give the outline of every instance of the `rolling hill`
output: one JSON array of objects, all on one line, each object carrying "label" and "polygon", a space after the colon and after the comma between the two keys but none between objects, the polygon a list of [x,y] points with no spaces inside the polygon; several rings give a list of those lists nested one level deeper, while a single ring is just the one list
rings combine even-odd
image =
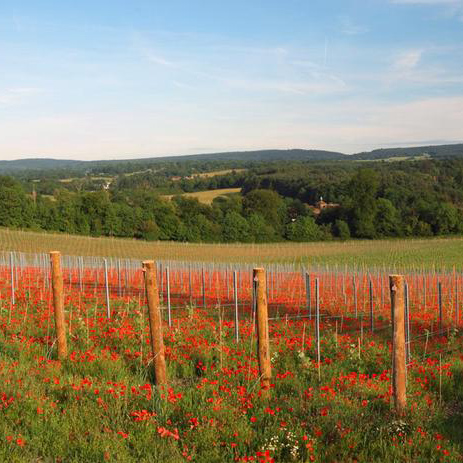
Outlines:
[{"label": "rolling hill", "polygon": [[463,144],[452,144],[450,145],[443,145],[381,149],[349,155],[340,152],[300,149],[241,151],[188,155],[117,160],[80,161],[76,160],[67,160],[44,158],[34,158],[9,161],[0,161],[0,173],[16,173],[24,171],[36,171],[65,169],[79,172],[94,171],[106,172],[110,171],[129,172],[155,164],[199,162],[220,161],[256,162],[263,161],[333,161],[352,160],[356,161],[379,160],[394,158],[411,158],[426,155],[432,158],[463,157]]}]

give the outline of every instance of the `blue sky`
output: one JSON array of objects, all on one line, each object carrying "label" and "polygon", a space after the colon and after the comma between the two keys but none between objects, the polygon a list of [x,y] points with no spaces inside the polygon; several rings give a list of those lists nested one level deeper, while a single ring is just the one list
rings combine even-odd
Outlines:
[{"label": "blue sky", "polygon": [[267,148],[314,148],[355,152],[378,147],[463,142],[463,0],[164,0],[98,0],[62,1],[46,0],[1,0],[0,5],[0,158],[47,157],[79,159],[105,159]]}]

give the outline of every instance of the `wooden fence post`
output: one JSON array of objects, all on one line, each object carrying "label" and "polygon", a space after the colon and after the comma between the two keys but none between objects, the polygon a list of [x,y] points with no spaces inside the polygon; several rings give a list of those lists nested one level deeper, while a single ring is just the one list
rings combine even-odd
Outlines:
[{"label": "wooden fence post", "polygon": [[266,289],[266,281],[265,270],[262,268],[255,268],[253,271],[253,279],[256,285],[256,295],[258,347],[258,356],[259,370],[262,386],[262,397],[268,398],[270,394],[271,365],[270,360],[269,335],[268,324],[268,313]]},{"label": "wooden fence post", "polygon": [[159,303],[159,296],[157,288],[155,263],[152,260],[143,262],[143,267],[147,300],[148,304],[150,333],[151,344],[154,361],[155,376],[156,386],[165,385],[167,382],[164,344],[162,330],[162,322]]},{"label": "wooden fence post", "polygon": [[57,338],[58,358],[63,361],[67,356],[67,348],[65,324],[64,308],[63,279],[61,267],[61,253],[58,251],[51,251],[50,253],[52,277],[52,285],[53,295],[54,313],[56,334]]},{"label": "wooden fence post", "polygon": [[391,299],[392,325],[393,329],[393,390],[395,409],[398,415],[402,415],[405,413],[406,403],[406,360],[405,337],[405,322],[404,318],[405,310],[405,296],[404,277],[401,275],[389,275]]}]

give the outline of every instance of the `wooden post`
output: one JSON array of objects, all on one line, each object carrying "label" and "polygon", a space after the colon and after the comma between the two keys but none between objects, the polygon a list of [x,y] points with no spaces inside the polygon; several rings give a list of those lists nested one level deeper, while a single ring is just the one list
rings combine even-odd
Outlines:
[{"label": "wooden post", "polygon": [[202,294],[203,304],[203,308],[206,309],[206,296],[205,279],[205,274],[204,267],[202,267]]},{"label": "wooden post", "polygon": [[373,292],[373,286],[371,278],[370,277],[369,284],[369,295],[370,315],[370,330],[373,334],[374,328],[374,311]]},{"label": "wooden post", "polygon": [[235,331],[235,342],[238,343],[239,341],[239,318],[238,303],[238,299],[237,278],[237,273],[235,270],[233,273],[233,290],[234,304],[235,312],[234,325]]},{"label": "wooden post", "polygon": [[389,275],[391,298],[392,325],[393,329],[393,390],[395,409],[398,415],[402,415],[405,413],[406,401],[406,361],[405,338],[405,325],[404,321],[405,307],[405,298],[404,277],[401,275]]},{"label": "wooden post", "polygon": [[56,334],[57,338],[58,358],[63,361],[67,356],[67,348],[65,324],[64,308],[63,279],[61,267],[61,253],[58,251],[51,251],[50,254],[52,277],[53,300],[54,308],[54,313]]},{"label": "wooden post", "polygon": [[110,319],[111,317],[110,305],[109,290],[108,271],[107,259],[103,259],[104,261],[104,267],[105,287],[106,304],[107,312],[107,318]]},{"label": "wooden post", "polygon": [[316,315],[316,337],[317,359],[317,364],[319,381],[321,381],[321,362],[320,339],[320,287],[319,278],[315,278],[315,283]]},{"label": "wooden post", "polygon": [[258,357],[259,369],[262,386],[262,397],[268,398],[270,394],[270,383],[271,373],[270,354],[269,341],[268,318],[268,312],[266,290],[266,283],[265,270],[262,268],[255,268],[253,271],[253,277],[256,287],[256,301],[258,345]]},{"label": "wooden post", "polygon": [[10,276],[11,282],[11,305],[13,306],[15,303],[15,287],[14,268],[14,259],[13,254],[14,253],[10,252],[10,268],[11,278]]},{"label": "wooden post", "polygon": [[159,303],[159,296],[157,286],[155,264],[153,260],[143,262],[143,267],[145,282],[145,286],[148,305],[151,344],[154,361],[156,385],[165,385],[167,382],[164,344],[162,330],[162,322]]},{"label": "wooden post", "polygon": [[439,318],[439,334],[442,334],[443,324],[443,313],[442,294],[442,284],[439,280],[438,285],[438,298]]},{"label": "wooden post", "polygon": [[167,301],[168,319],[168,323],[169,327],[172,327],[171,305],[170,286],[170,271],[169,267],[166,267],[166,281]]}]

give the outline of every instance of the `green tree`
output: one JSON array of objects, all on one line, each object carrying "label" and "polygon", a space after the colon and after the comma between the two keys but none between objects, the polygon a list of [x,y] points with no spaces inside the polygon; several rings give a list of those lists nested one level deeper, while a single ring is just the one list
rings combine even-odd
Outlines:
[{"label": "green tree", "polygon": [[315,220],[311,217],[305,216],[307,217],[300,217],[286,226],[286,236],[288,240],[293,241],[301,242],[316,241],[322,239],[322,234],[320,229],[315,222]]},{"label": "green tree", "polygon": [[281,197],[275,191],[259,189],[249,192],[243,199],[243,211],[246,217],[249,217],[253,214],[258,214],[279,233],[281,233],[285,217],[286,216],[285,205]]},{"label": "green tree", "polygon": [[341,239],[342,240],[346,240],[350,239],[351,236],[350,231],[348,224],[344,220],[338,219],[337,219],[335,223],[335,228],[334,226],[335,234],[335,235]]},{"label": "green tree", "polygon": [[402,235],[400,215],[392,203],[392,202],[384,198],[380,198],[376,200],[376,212],[375,223],[377,235],[381,237],[392,236],[398,236]]},{"label": "green tree", "polygon": [[361,238],[374,238],[376,234],[375,219],[377,206],[376,201],[376,197],[379,185],[379,180],[378,175],[373,169],[360,169],[352,178],[348,186],[348,208],[349,226],[355,236]]},{"label": "green tree", "polygon": [[229,211],[225,216],[222,226],[222,237],[225,242],[247,242],[251,240],[250,231],[250,227],[248,221],[242,216],[238,213],[234,211]]}]

